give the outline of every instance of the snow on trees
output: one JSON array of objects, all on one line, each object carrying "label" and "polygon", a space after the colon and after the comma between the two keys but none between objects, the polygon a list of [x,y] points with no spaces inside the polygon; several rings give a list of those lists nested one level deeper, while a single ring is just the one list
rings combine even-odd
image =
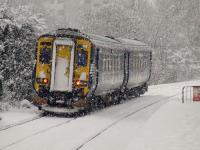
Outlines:
[{"label": "snow on trees", "polygon": [[83,15],[82,20],[80,20],[83,30],[88,32],[102,35],[106,35],[116,37],[126,37],[131,34],[133,35],[137,32],[139,23],[139,17],[138,19],[136,15],[134,15],[135,12],[130,10],[126,10],[126,9],[123,5],[119,5],[113,3],[109,4],[106,4],[101,7],[87,8],[87,9]]},{"label": "snow on trees", "polygon": [[[200,4],[199,0],[186,1],[178,0],[171,0],[167,1],[161,0],[154,1],[153,7],[145,0],[140,1],[136,0],[125,0],[122,2],[115,0],[113,1],[108,1],[105,3],[99,4],[98,7],[88,7],[93,4],[91,1],[83,15],[82,20],[80,20],[80,24],[85,31],[104,35],[108,35],[116,37],[122,37],[135,38],[144,41],[152,47],[154,51],[153,54],[153,66],[152,71],[151,84],[166,83],[187,80],[198,76],[198,68],[200,67],[200,63],[191,63],[193,62],[197,62],[200,55],[199,50],[200,24],[199,20],[200,12],[199,8]],[[177,57],[178,55],[182,57]],[[190,61],[185,61],[187,59]]]},{"label": "snow on trees", "polygon": [[[145,42],[152,47],[154,51],[151,84],[165,83],[186,80],[196,77],[199,73],[200,63],[191,63],[194,62],[198,62],[200,55],[199,48],[200,50],[200,23],[199,19],[200,15],[200,0],[194,0],[187,1],[179,0],[157,0],[153,1],[147,0],[105,0],[101,1],[83,0],[76,4],[76,9],[72,1],[69,6],[74,8],[72,9],[66,9],[69,4],[67,1],[60,1],[53,3],[46,0],[39,4],[35,0],[31,3],[27,2],[22,6],[15,6],[19,2],[12,1],[13,5],[9,5],[5,2],[1,2],[0,13],[0,76],[3,75],[3,83],[8,101],[9,100],[16,96],[18,100],[27,96],[28,96],[31,91],[31,75],[33,60],[34,43],[37,35],[42,33],[49,29],[57,28],[57,24],[65,27],[69,25],[73,25],[87,32],[103,35],[107,35],[116,37],[135,38]],[[72,15],[74,10],[76,11],[76,15]],[[73,23],[72,20],[77,20],[78,21]],[[16,93],[17,89],[22,91]],[[78,11],[81,15],[78,17]],[[65,14],[70,11],[69,15]],[[80,6],[81,8],[77,11]]]},{"label": "snow on trees", "polygon": [[20,6],[15,8],[7,6],[3,6],[5,7],[1,7],[0,14],[0,55],[1,59],[0,60],[0,76],[2,76],[2,80],[3,84],[4,92],[3,100],[13,103],[22,99],[29,99],[30,101],[32,88],[31,81],[31,76],[33,68],[34,60],[35,41],[38,33],[45,30],[45,21],[40,14],[34,14],[30,10],[28,6],[24,7]]}]

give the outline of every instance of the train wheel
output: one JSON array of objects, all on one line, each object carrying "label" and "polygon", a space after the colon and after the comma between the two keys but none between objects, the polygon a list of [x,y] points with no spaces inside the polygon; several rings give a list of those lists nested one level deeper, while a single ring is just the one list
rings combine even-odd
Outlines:
[{"label": "train wheel", "polygon": [[139,97],[140,95],[138,91],[137,90],[135,91],[134,92],[133,96],[135,97]]},{"label": "train wheel", "polygon": [[89,98],[89,109],[88,107],[89,111],[92,111],[98,108],[98,101],[97,97],[94,96],[94,97]]},{"label": "train wheel", "polygon": [[103,98],[99,98],[98,101],[98,108],[101,109],[105,108],[106,107],[105,102],[101,99]]},{"label": "train wheel", "polygon": [[123,100],[127,100],[129,96],[128,97],[129,93],[127,92],[126,92],[120,95],[120,101]]},{"label": "train wheel", "polygon": [[145,89],[143,89],[145,88],[141,89],[140,93],[142,96],[145,92]]},{"label": "train wheel", "polygon": [[119,104],[120,103],[120,99],[119,95],[115,95],[114,97],[113,95],[114,104]]},{"label": "train wheel", "polygon": [[54,99],[55,98],[49,97],[47,103],[47,104],[51,106],[55,106],[56,104],[56,100]]}]

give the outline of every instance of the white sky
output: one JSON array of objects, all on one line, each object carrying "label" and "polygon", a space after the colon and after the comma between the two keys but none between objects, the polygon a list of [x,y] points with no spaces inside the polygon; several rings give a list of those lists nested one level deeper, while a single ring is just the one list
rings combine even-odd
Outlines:
[{"label": "white sky", "polygon": [[154,7],[156,7],[156,0],[146,0]]}]

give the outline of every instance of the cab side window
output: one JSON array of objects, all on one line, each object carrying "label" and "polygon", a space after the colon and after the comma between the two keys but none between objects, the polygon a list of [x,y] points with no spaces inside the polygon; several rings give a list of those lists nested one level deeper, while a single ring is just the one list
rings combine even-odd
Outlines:
[{"label": "cab side window", "polygon": [[87,63],[88,59],[86,58],[88,58],[88,54],[86,50],[85,52],[82,48],[81,50],[78,50],[77,55],[77,59],[78,57],[77,61],[77,65],[80,66],[84,66],[82,67],[87,66]]},{"label": "cab side window", "polygon": [[45,48],[40,49],[40,63],[45,64],[49,64],[50,63],[51,55],[51,49],[49,48],[43,47]]},{"label": "cab side window", "polygon": [[3,87],[1,79],[0,81],[0,96],[4,95],[3,94]]}]

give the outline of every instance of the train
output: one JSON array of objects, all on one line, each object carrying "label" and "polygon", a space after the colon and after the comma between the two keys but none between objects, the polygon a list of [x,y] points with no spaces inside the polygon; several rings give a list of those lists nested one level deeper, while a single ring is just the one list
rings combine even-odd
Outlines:
[{"label": "train", "polygon": [[100,108],[114,104],[118,104],[123,100],[125,100],[129,97],[137,97],[145,93],[148,89],[148,82],[151,76],[152,56],[152,50],[149,46],[138,40],[134,39],[115,38],[110,36],[103,36],[81,32],[80,30],[70,28],[64,29],[62,28],[48,34],[41,35],[37,40],[35,54],[36,61],[33,73],[33,86],[35,93],[34,99],[33,100],[34,104],[41,108],[45,106],[51,108],[81,109],[87,109]]},{"label": "train", "polygon": [[3,85],[1,79],[0,80],[0,99],[1,101],[1,96],[3,96]]}]

